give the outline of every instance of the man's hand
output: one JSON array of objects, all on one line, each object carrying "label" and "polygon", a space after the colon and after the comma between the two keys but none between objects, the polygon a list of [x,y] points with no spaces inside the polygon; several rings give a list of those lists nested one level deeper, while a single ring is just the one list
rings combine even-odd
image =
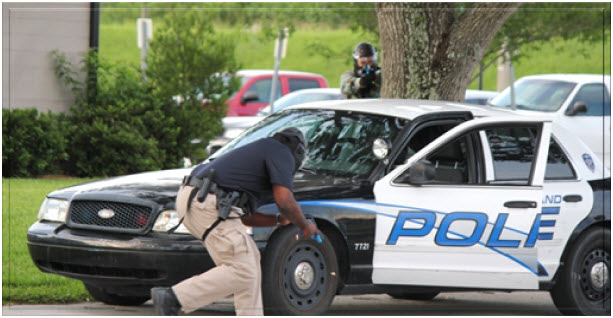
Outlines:
[{"label": "man's hand", "polygon": [[360,88],[365,88],[372,87],[377,77],[376,73],[377,69],[368,67],[363,67],[359,72],[360,77],[359,80],[359,84]]},{"label": "man's hand", "polygon": [[314,235],[316,235],[320,232],[319,231],[315,223],[316,222],[307,222],[307,226],[305,228],[301,228],[300,230],[305,238],[309,238]]}]

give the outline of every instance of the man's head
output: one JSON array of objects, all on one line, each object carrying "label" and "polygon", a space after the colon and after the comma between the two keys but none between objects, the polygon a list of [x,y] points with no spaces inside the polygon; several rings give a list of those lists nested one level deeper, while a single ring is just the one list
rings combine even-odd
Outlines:
[{"label": "man's head", "polygon": [[296,171],[303,165],[307,158],[307,143],[305,138],[302,132],[298,129],[294,127],[288,127],[274,134],[273,138],[278,141],[289,147],[295,160],[295,167],[294,172]]},{"label": "man's head", "polygon": [[377,63],[377,54],[375,48],[370,43],[366,42],[362,42],[355,46],[353,53],[354,68],[361,68],[366,65],[375,66]]}]

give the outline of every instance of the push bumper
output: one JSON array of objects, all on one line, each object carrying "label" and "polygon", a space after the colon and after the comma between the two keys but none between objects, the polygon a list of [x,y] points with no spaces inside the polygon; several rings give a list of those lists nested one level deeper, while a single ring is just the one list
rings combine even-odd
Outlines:
[{"label": "push bumper", "polygon": [[[116,290],[124,294],[141,295],[154,286],[170,286],[194,275],[202,273],[215,266],[206,249],[200,241],[189,235],[153,233],[143,236],[105,233],[104,236],[97,232],[68,229],[64,224],[37,222],[30,227],[27,234],[27,243],[32,260],[41,271],[58,274],[111,290]],[[258,243],[261,251],[264,247]]]}]

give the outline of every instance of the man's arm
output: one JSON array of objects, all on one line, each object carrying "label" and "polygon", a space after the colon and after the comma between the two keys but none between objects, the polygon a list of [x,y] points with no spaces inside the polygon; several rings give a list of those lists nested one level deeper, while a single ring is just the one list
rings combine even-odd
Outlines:
[{"label": "man's arm", "polygon": [[358,91],[360,87],[360,78],[354,76],[353,70],[350,70],[343,73],[340,78],[340,84],[341,92],[346,98],[350,98],[354,96]]},{"label": "man's arm", "polygon": [[308,222],[304,216],[299,205],[296,201],[291,190],[283,186],[277,184],[273,184],[273,196],[281,215],[288,219],[292,223],[298,227],[304,235],[307,238],[318,233],[318,229],[314,222]]},{"label": "man's arm", "polygon": [[[258,227],[262,227],[277,226],[277,216],[273,215],[267,215],[255,212],[254,214],[245,216],[241,219],[242,223],[248,226]],[[280,225],[286,225],[290,223],[290,221],[281,215],[279,218]]]}]

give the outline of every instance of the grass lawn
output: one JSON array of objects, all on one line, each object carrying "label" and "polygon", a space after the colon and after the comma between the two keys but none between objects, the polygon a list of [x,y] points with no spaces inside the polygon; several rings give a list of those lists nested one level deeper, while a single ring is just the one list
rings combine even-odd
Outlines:
[{"label": "grass lawn", "polygon": [[[327,80],[330,87],[339,87],[340,74],[352,67],[351,53],[355,44],[368,39],[347,29],[332,29],[328,28],[318,29],[314,26],[307,25],[297,29],[289,38],[286,58],[281,61],[281,69],[312,72],[322,74]],[[603,66],[606,74],[610,74],[610,36],[606,34],[604,43],[588,44],[573,40],[554,39],[535,52],[535,45],[527,45],[521,49],[522,54],[529,54],[514,63],[516,79],[529,75],[551,73],[603,73]],[[110,60],[121,61],[134,66],[140,66],[140,51],[136,45],[136,22],[121,24],[104,24],[100,26],[100,55]],[[241,30],[241,37],[238,42],[236,56],[243,69],[274,69],[274,61],[272,55],[275,41],[264,41],[249,30]],[[483,85],[485,90],[496,90],[497,82],[497,64],[493,64],[484,72]],[[216,27],[217,32],[230,32],[230,28]],[[478,79],[468,86],[474,89],[478,88]],[[154,31],[161,24],[154,21]]]},{"label": "grass lawn", "polygon": [[[574,73],[597,74],[610,74],[611,64],[611,48],[610,35],[606,33],[604,42],[592,44],[582,43],[576,40],[554,40],[537,50],[535,45],[526,45],[521,49],[522,54],[527,54],[514,63],[515,75],[515,79],[530,75],[556,73]],[[497,82],[497,64],[495,63],[484,72],[483,81],[483,90],[496,90]],[[478,89],[478,80],[476,80],[468,87],[474,89]]]},{"label": "grass lawn", "polygon": [[59,303],[81,301],[91,299],[80,281],[41,272],[34,264],[29,255],[26,242],[27,229],[36,221],[39,208],[46,195],[51,191],[68,186],[90,181],[92,179],[10,179],[2,178],[2,301],[3,305],[11,303]]},{"label": "grass lawn", "polygon": [[[323,75],[327,79],[329,87],[339,87],[340,74],[352,67],[351,52],[356,44],[364,40],[362,36],[354,33],[347,29],[316,29],[312,26],[308,26],[290,34],[286,57],[281,60],[280,69],[289,70],[311,72]],[[140,50],[136,45],[136,23],[100,25],[100,44],[99,53],[101,57],[135,66],[140,66]],[[243,69],[274,69],[274,60],[273,56],[274,44],[273,40],[264,41],[249,29],[242,30],[237,43],[236,56]],[[216,32],[231,33],[231,28],[216,27]],[[161,25],[154,22],[154,37],[156,29]],[[333,53],[322,47],[330,46]],[[325,54],[315,54],[321,51]]]}]

